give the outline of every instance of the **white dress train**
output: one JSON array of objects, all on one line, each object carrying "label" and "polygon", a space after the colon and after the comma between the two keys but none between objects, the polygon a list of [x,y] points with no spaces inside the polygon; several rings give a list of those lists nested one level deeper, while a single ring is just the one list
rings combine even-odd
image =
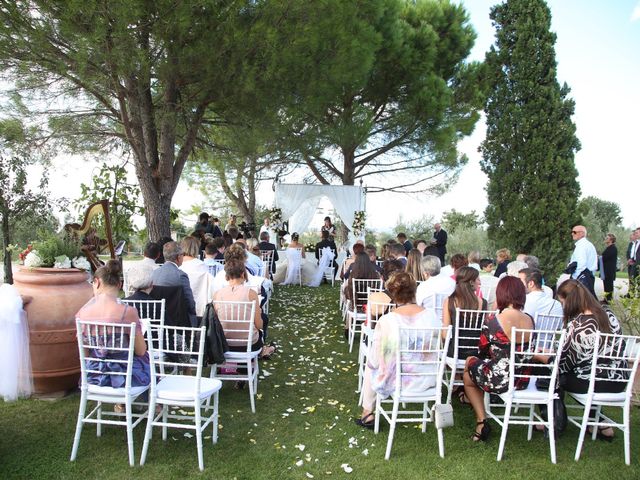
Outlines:
[{"label": "white dress train", "polygon": [[325,272],[325,270],[331,266],[335,256],[333,252],[330,247],[324,247],[320,252],[320,258],[318,266],[316,271],[312,279],[307,285],[311,287],[318,287],[323,279]]},{"label": "white dress train", "polygon": [[281,285],[301,284],[301,266],[302,260],[301,251],[295,248],[287,248],[286,252],[287,262],[287,271],[285,280]]},{"label": "white dress train", "polygon": [[20,397],[27,397],[31,395],[33,388],[31,373],[31,364],[29,348],[29,331],[26,316],[21,298],[17,290],[13,285],[3,284],[0,288],[0,343],[0,395],[7,401],[13,401]]}]

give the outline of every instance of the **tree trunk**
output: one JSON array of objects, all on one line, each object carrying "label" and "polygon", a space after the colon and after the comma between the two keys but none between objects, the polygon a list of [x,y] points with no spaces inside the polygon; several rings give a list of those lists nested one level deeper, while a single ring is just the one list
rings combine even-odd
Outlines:
[{"label": "tree trunk", "polygon": [[162,237],[171,237],[170,226],[170,209],[173,192],[158,192],[155,185],[143,176],[138,176],[139,181],[145,204],[145,217],[148,234],[148,240],[158,242]]},{"label": "tree trunk", "polygon": [[11,252],[6,249],[10,243],[9,216],[7,212],[3,212],[2,219],[3,252],[4,276],[5,280],[4,281],[9,284],[13,284],[12,267],[12,261]]}]

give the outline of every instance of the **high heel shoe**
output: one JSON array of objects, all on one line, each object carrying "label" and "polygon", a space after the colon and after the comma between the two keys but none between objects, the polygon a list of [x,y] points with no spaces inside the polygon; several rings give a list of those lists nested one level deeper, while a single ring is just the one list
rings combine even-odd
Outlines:
[{"label": "high heel shoe", "polygon": [[[491,431],[491,426],[488,422],[488,418],[476,423],[476,429],[472,436],[473,441],[486,441],[488,438]],[[480,432],[477,431],[477,426],[482,424],[482,428]]]}]

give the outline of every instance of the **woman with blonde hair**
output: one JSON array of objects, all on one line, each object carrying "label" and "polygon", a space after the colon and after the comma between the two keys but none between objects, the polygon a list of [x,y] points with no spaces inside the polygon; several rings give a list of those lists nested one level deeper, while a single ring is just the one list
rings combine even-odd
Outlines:
[{"label": "woman with blonde hair", "polygon": [[500,277],[502,274],[507,272],[507,266],[511,260],[511,254],[510,250],[506,248],[501,248],[496,253],[496,268],[494,274],[495,277]]},{"label": "woman with blonde hair", "polygon": [[425,280],[421,264],[423,256],[419,250],[414,248],[410,250],[407,256],[407,263],[405,267],[405,271],[411,274],[416,282],[420,282]]}]

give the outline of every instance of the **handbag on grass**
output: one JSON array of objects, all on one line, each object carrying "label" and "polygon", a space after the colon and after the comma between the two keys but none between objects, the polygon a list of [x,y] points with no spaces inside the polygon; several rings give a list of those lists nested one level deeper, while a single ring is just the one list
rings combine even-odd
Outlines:
[{"label": "handbag on grass", "polygon": [[434,404],[432,408],[432,414],[435,420],[435,425],[436,429],[440,429],[450,427],[454,425],[453,412],[453,407],[449,404]]}]

